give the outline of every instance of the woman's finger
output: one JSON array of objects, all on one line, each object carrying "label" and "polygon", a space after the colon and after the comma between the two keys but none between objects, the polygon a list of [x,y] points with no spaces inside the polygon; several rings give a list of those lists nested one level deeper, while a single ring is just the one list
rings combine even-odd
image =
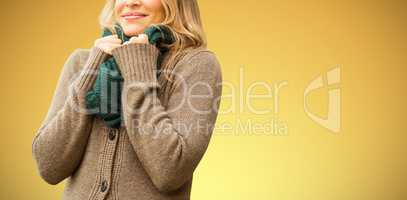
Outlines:
[{"label": "woman's finger", "polygon": [[116,36],[118,35],[110,35],[112,36],[107,36],[99,39],[101,43],[102,42],[113,42],[122,41]]},{"label": "woman's finger", "polygon": [[145,34],[140,34],[137,36],[135,36],[130,39],[130,43],[148,43],[148,36]]},{"label": "woman's finger", "polygon": [[113,43],[121,43],[121,39],[117,38],[108,38],[102,42]]},{"label": "woman's finger", "polygon": [[140,34],[138,38],[141,40],[139,41],[146,42],[144,43],[148,42],[148,36],[145,34]]}]

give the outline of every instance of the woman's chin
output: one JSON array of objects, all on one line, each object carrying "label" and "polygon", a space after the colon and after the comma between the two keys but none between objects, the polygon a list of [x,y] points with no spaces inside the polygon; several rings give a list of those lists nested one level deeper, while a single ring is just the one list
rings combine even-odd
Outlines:
[{"label": "woman's chin", "polygon": [[135,36],[141,33],[143,33],[144,29],[143,27],[137,26],[130,26],[132,25],[122,28],[124,29],[124,33],[128,36]]}]

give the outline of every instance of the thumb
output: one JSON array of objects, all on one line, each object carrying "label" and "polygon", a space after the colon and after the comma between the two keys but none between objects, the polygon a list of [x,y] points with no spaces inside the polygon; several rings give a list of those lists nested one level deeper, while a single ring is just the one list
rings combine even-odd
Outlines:
[{"label": "thumb", "polygon": [[132,43],[148,43],[148,36],[145,34],[138,34],[140,35],[131,38],[130,41]]}]

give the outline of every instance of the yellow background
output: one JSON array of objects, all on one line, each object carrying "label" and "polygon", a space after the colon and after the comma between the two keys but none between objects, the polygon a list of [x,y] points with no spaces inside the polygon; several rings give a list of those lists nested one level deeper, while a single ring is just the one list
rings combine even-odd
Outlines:
[{"label": "yellow background", "polygon": [[[245,111],[219,115],[218,123],[235,123],[238,119],[261,123],[274,117],[286,122],[288,129],[287,135],[257,135],[237,130],[224,134],[216,131],[206,154],[195,173],[192,194],[193,200],[224,199],[236,200],[241,199],[316,200],[351,199],[360,200],[381,199],[398,200],[407,199],[406,118],[406,104],[407,22],[406,1],[383,1],[373,0],[369,1],[263,0],[255,1],[233,0],[200,0],[202,15],[209,42],[209,48],[215,52],[221,62],[224,80],[235,84],[239,84],[239,68],[244,67],[245,86],[256,81],[276,82],[285,80],[289,84],[280,91],[279,114],[258,115]],[[66,1],[44,0],[1,1],[1,76],[0,80],[1,94],[0,107],[1,135],[0,199],[59,199],[64,185],[48,186],[38,175],[31,153],[31,143],[35,133],[46,113],[62,67],[69,54],[77,48],[89,48],[100,33],[96,20],[104,0],[74,0]],[[335,134],[317,124],[307,117],[303,107],[303,91],[310,81],[335,66],[341,66],[341,81],[342,119],[341,132]],[[327,110],[327,88],[322,88],[310,96],[310,110],[325,117]],[[264,100],[255,104],[263,107],[273,105],[272,101]],[[231,105],[231,99],[225,99],[222,103],[223,111]],[[259,87],[258,94],[265,92]]]}]

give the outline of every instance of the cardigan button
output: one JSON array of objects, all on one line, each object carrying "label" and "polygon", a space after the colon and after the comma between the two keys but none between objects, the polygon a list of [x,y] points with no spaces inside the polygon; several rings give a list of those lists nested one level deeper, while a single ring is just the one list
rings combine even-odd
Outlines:
[{"label": "cardigan button", "polygon": [[111,141],[115,139],[116,134],[114,130],[110,130],[109,133],[108,138],[110,139],[108,140],[112,140]]},{"label": "cardigan button", "polygon": [[104,180],[104,182],[103,180],[100,188],[101,192],[105,192],[107,188],[107,181]]}]

